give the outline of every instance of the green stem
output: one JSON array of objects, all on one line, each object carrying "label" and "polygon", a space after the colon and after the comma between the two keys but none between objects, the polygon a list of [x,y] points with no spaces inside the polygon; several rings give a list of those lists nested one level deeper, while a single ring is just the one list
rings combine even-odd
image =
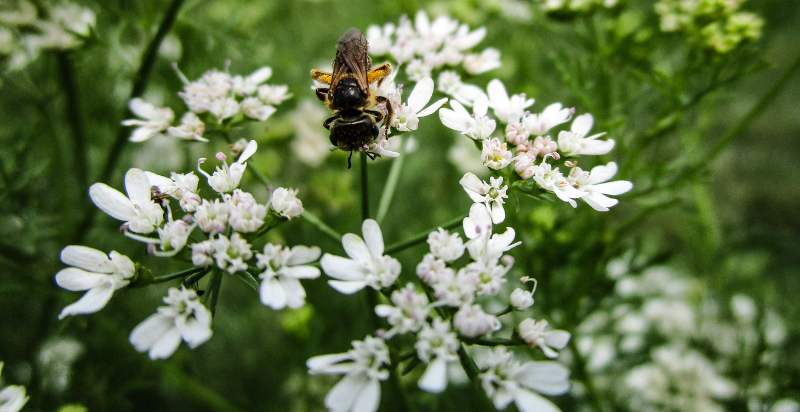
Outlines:
[{"label": "green stem", "polygon": [[[161,44],[173,26],[184,0],[172,0],[154,36],[143,53],[139,68],[135,76],[130,95],[126,103],[132,99],[141,96],[144,92],[148,83],[156,61]],[[101,172],[96,180],[102,182],[108,180],[119,162],[119,158],[128,141],[129,132],[127,127],[120,126],[115,139],[109,151]],[[97,208],[93,207],[88,207],[83,218],[77,227],[70,243],[79,244],[84,239],[96,216]],[[132,116],[130,109],[126,109],[123,118],[128,118]]]},{"label": "green stem", "polygon": [[238,271],[233,274],[245,283],[249,287],[258,293],[259,291],[259,284],[257,280],[256,281],[256,276],[252,275],[251,273],[246,271],[244,272],[238,272]]},{"label": "green stem", "polygon": [[341,235],[329,226],[320,220],[317,216],[307,210],[303,212],[302,216],[306,221],[314,226],[323,233],[338,243],[341,241]]},{"label": "green stem", "polygon": [[266,186],[270,186],[270,182],[268,178],[257,169],[251,165],[249,165],[247,169],[251,172],[256,179],[262,184]]},{"label": "green stem", "polygon": [[382,222],[388,212],[390,206],[402,171],[405,156],[402,152],[399,157],[395,159],[390,170],[388,178],[383,190],[379,204],[376,220],[380,223]]},{"label": "green stem", "polygon": [[151,281],[147,284],[167,282],[173,280],[183,278],[193,274],[203,272],[209,270],[204,267],[192,267],[176,272],[164,275],[158,276],[153,277]]},{"label": "green stem", "polygon": [[215,312],[218,301],[220,291],[221,291],[222,276],[223,274],[220,270],[216,270],[213,274],[210,283],[207,293],[208,293],[208,304],[212,317],[215,316]]},{"label": "green stem", "polygon": [[419,233],[406,240],[395,243],[388,246],[385,251],[386,254],[390,254],[395,253],[424,242],[427,238],[430,232],[438,228],[451,229],[458,226],[462,223],[465,216],[461,215],[431,229],[426,230]]},{"label": "green stem", "polygon": [[369,218],[369,199],[368,180],[367,157],[365,153],[361,151],[360,158],[360,166],[361,188],[361,200],[362,220],[365,220]]},{"label": "green stem", "polygon": [[87,169],[88,165],[87,154],[86,141],[83,121],[81,115],[78,90],[74,64],[69,53],[62,51],[56,54],[59,68],[60,82],[66,98],[65,105],[67,120],[73,140],[73,162],[79,185],[82,188],[86,186],[88,182],[88,176]]}]

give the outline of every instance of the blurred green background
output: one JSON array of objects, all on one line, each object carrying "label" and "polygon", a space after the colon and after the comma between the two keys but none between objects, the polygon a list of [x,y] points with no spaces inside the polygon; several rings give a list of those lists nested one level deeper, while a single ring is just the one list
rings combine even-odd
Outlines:
[{"label": "blurred green background", "polygon": [[[763,97],[797,59],[800,36],[800,2],[779,0],[751,1],[746,7],[766,19],[762,40],[723,57],[691,52],[684,37],[659,33],[650,2],[623,1],[623,9],[637,10],[633,17],[613,11],[562,19],[546,17],[534,3],[523,2],[533,13],[512,18],[502,12],[503,1],[452,0],[448,1],[188,1],[184,5],[158,56],[144,96],[172,107],[182,107],[176,93],[182,85],[170,65],[174,60],[190,79],[209,69],[229,67],[232,73],[247,73],[266,64],[275,70],[271,82],[288,84],[294,96],[265,127],[248,128],[243,134],[259,141],[260,151],[251,164],[281,184],[298,188],[305,205],[342,233],[359,230],[357,170],[345,170],[344,154],[333,154],[317,169],[295,159],[289,145],[294,135],[289,113],[304,100],[313,98],[307,72],[331,61],[336,38],[347,28],[394,21],[423,7],[433,14],[445,12],[473,26],[485,26],[489,33],[480,46],[500,49],[504,67],[471,80],[480,85],[497,76],[510,90],[537,98],[537,109],[556,101],[593,113],[601,129],[618,140],[618,148],[607,157],[621,164],[621,176],[637,186],[608,214],[522,197],[510,212],[525,246],[516,252],[518,273],[538,276],[537,307],[570,331],[614,288],[603,272],[609,259],[629,252],[682,269],[720,299],[742,292],[783,316],[788,330],[787,349],[800,345],[797,246],[800,241],[798,153],[800,149],[800,76],[794,76],[772,96]],[[168,286],[120,291],[100,314],[57,321],[58,310],[78,296],[60,290],[53,284],[60,249],[80,236],[83,244],[140,258],[158,274],[181,268],[144,255],[144,247],[117,234],[117,222],[100,215],[86,233],[79,228],[88,205],[86,183],[80,180],[82,166],[93,182],[116,136],[141,54],[171,2],[169,0],[80,2],[98,14],[95,31],[83,46],[72,51],[45,53],[21,71],[4,72],[0,86],[0,274],[0,360],[5,360],[4,381],[27,385],[31,400],[26,410],[50,411],[71,402],[98,411],[155,410],[318,410],[333,380],[307,377],[304,361],[312,355],[345,350],[351,341],[369,332],[366,301],[334,293],[323,281],[306,282],[309,305],[301,310],[276,312],[264,307],[243,284],[228,281],[223,290],[211,340],[194,351],[182,348],[166,362],[152,362],[129,345],[128,332],[155,309]],[[415,136],[420,148],[409,157],[383,230],[390,243],[460,215],[470,204],[457,182],[462,173],[446,159],[456,136],[429,117]],[[127,167],[144,167],[162,172],[192,168],[195,157],[208,156],[225,143],[170,145],[154,139],[142,145],[127,144],[107,183],[120,188]],[[46,384],[52,371],[37,360],[46,344],[65,337],[77,339],[84,348],[68,371],[69,383],[60,391]],[[410,380],[407,385],[422,410],[473,410],[476,394],[468,387],[456,387],[439,396],[420,393]],[[315,244],[337,254],[340,248],[299,219],[284,225],[273,238],[291,244]],[[770,379],[786,397],[799,396],[800,356],[789,349]],[[375,208],[391,161],[378,161],[371,170],[372,201]],[[755,107],[764,106],[751,121],[744,122],[717,157],[706,153]],[[592,409],[579,392],[559,399],[565,410]],[[79,163],[73,135],[76,127],[86,135],[87,163]],[[417,248],[399,254],[408,276],[424,251]],[[715,70],[734,77],[703,93]],[[65,60],[74,70],[75,101],[69,97]],[[743,410],[747,399],[735,399],[726,404],[731,410]],[[383,408],[392,409],[391,394]]]}]

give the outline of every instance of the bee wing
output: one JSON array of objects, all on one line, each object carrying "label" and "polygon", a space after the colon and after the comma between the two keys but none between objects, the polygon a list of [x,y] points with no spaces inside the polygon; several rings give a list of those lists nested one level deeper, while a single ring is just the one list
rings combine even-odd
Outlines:
[{"label": "bee wing", "polygon": [[346,74],[352,74],[356,79],[363,92],[366,93],[369,85],[368,80],[367,73],[371,64],[368,54],[368,44],[364,35],[358,29],[352,28],[341,36],[338,42],[336,56],[334,62],[332,87],[335,87],[339,80]]}]

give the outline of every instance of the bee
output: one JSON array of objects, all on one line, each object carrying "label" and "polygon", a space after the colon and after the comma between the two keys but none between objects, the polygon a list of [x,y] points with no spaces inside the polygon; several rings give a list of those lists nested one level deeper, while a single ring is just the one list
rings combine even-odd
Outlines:
[{"label": "bee", "polygon": [[[352,151],[362,149],[376,139],[381,131],[377,124],[382,122],[387,134],[390,121],[393,115],[391,105],[386,97],[377,96],[370,92],[370,84],[376,82],[381,83],[392,71],[391,64],[385,63],[373,68],[368,53],[368,42],[359,29],[351,28],[338,39],[332,74],[315,69],[311,71],[312,79],[327,85],[316,89],[315,94],[334,114],[323,122],[323,126],[330,131],[330,141],[337,148],[350,152],[348,159],[348,168],[351,168]],[[382,102],[386,108],[386,115],[374,109]],[[371,158],[375,157],[374,153],[364,152]]]}]

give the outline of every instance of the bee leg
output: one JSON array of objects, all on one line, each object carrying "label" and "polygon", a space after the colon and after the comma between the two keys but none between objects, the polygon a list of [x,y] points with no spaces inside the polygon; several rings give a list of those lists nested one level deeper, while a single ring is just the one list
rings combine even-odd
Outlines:
[{"label": "bee leg", "polygon": [[378,82],[378,85],[391,73],[392,69],[391,65],[388,63],[384,63],[372,69],[367,73],[368,83]]},{"label": "bee leg", "polygon": [[311,69],[311,75],[312,79],[329,85],[332,83],[332,74],[315,69]]},{"label": "bee leg", "polygon": [[353,155],[353,151],[351,150],[349,153],[347,161],[347,168],[350,169],[351,169],[352,164],[351,161]]},{"label": "bee leg", "polygon": [[394,116],[393,108],[391,104],[387,98],[383,96],[376,96],[376,103],[385,103],[385,106],[387,114],[384,119],[384,123],[383,125],[388,136],[389,132],[389,127],[391,123]]},{"label": "bee leg", "polygon": [[334,121],[341,117],[340,116],[339,114],[336,114],[328,118],[323,122],[323,126],[327,129],[330,130],[330,126],[333,121]]},{"label": "bee leg", "polygon": [[329,88],[317,88],[316,90],[315,88],[315,93],[319,100],[324,101],[326,101],[329,90]]},{"label": "bee leg", "polygon": [[364,110],[364,112],[368,114],[373,116],[375,118],[375,122],[378,123],[382,121],[384,117],[383,113],[373,110]]}]

